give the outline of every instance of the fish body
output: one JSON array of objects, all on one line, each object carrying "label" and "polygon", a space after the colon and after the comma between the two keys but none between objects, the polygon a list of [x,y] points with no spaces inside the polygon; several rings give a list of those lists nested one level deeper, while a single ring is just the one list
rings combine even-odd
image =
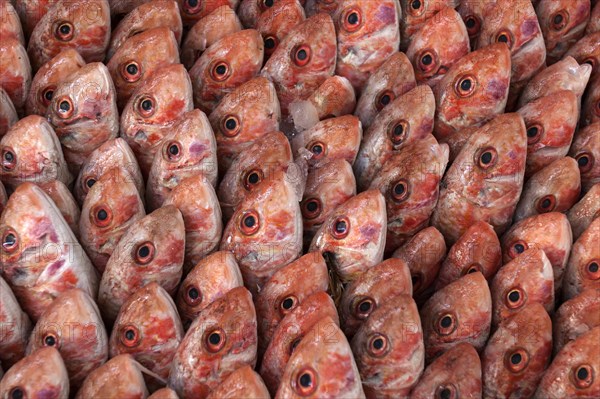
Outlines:
[{"label": "fish body", "polygon": [[32,328],[32,324],[27,314],[21,308],[10,287],[4,279],[0,276],[0,323],[4,326],[11,326],[7,328],[0,329],[0,347],[1,351],[0,359],[3,367],[7,370],[24,357],[26,352],[27,342]]},{"label": "fish body", "polygon": [[596,76],[590,78],[586,94],[582,100],[582,105],[581,126],[586,126],[595,123],[600,122],[600,74],[596,74]]},{"label": "fish body", "polygon": [[577,239],[595,218],[600,217],[600,184],[594,184],[580,201],[573,205],[571,209],[567,212],[567,216],[572,229],[573,239]]},{"label": "fish body", "polygon": [[9,37],[3,38],[0,44],[0,87],[7,93],[19,115],[22,115],[32,80],[32,70],[26,50],[18,39]]},{"label": "fish body", "polygon": [[596,218],[579,237],[573,245],[565,273],[565,279],[563,289],[563,294],[566,299],[571,299],[586,289],[591,288],[600,289],[600,247],[598,244],[600,241],[600,219]]},{"label": "fish body", "polygon": [[270,55],[274,52],[280,42],[286,37],[290,30],[298,24],[306,19],[304,8],[299,0],[282,0],[274,2],[272,7],[268,8],[258,16],[255,27],[263,38],[264,42],[265,59],[268,59]]},{"label": "fish body", "polygon": [[233,399],[241,397],[249,399],[269,399],[270,397],[269,392],[265,384],[259,375],[249,366],[244,366],[239,368],[228,376],[224,381],[207,396],[207,399]]},{"label": "fish body", "polygon": [[444,8],[456,8],[463,1],[451,0],[444,0],[440,1],[428,0],[420,0],[416,2],[413,0],[400,0],[401,10],[402,8],[401,25],[401,43],[400,48],[403,52],[408,48],[414,35],[418,32],[427,20],[435,16],[437,12]]},{"label": "fish body", "polygon": [[4,89],[0,87],[0,138],[4,136],[11,126],[15,124],[19,119],[17,112],[12,101],[7,93]]},{"label": "fish body", "polygon": [[237,9],[240,0],[209,0],[205,1],[185,0],[177,0],[180,10],[184,28],[188,28],[204,17],[223,6],[227,6],[233,10]]},{"label": "fish body", "polygon": [[586,192],[595,184],[600,183],[600,121],[579,129],[574,138],[568,155],[572,157],[577,161],[581,178],[582,191]]},{"label": "fish body", "polygon": [[569,342],[595,327],[600,326],[600,301],[598,301],[600,291],[593,289],[586,289],[572,299],[567,300],[559,307],[554,316],[553,323],[553,346],[555,355]]}]

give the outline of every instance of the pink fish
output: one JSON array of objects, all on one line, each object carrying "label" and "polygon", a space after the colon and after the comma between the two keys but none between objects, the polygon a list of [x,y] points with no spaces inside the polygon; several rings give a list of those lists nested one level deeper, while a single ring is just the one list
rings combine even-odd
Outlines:
[{"label": "pink fish", "polygon": [[600,326],[600,301],[598,301],[600,290],[592,288],[586,289],[572,299],[567,300],[558,308],[553,321],[554,333],[553,338],[554,352],[555,356],[564,346],[592,328]]},{"label": "pink fish", "polygon": [[426,85],[416,87],[394,100],[381,111],[375,118],[369,128],[365,133],[354,167],[359,191],[366,189],[371,183],[376,174],[395,151],[399,151],[410,142],[420,140],[432,132],[435,108],[435,99],[431,89]]},{"label": "pink fish", "polygon": [[333,15],[338,8],[342,0],[306,0],[305,8],[308,16],[312,16],[319,13],[325,13]]},{"label": "pink fish", "polygon": [[600,241],[600,219],[596,218],[574,243],[572,248],[567,267],[565,271],[565,280],[563,288],[563,294],[566,299],[571,299],[587,288],[600,289],[600,248],[598,244]]},{"label": "pink fish", "polygon": [[213,12],[215,10],[226,5],[235,10],[238,6],[240,0],[206,0],[202,1],[198,0],[177,0],[179,5],[182,20],[185,28],[192,26],[199,20]]},{"label": "pink fish", "polygon": [[124,16],[143,4],[151,2],[153,0],[108,0],[110,6],[111,16],[117,20],[123,18]]},{"label": "pink fish", "polygon": [[105,52],[109,44],[111,29],[110,12],[108,0],[86,0],[75,2],[67,0],[57,0],[51,5],[32,31],[27,50],[33,69],[36,70],[63,50],[69,48],[76,49],[86,62],[100,62],[104,60]]},{"label": "pink fish", "polygon": [[22,115],[25,104],[32,80],[32,71],[26,51],[22,44],[16,39],[10,38],[3,38],[0,44],[0,87],[7,93],[19,115]]},{"label": "pink fish", "polygon": [[209,392],[223,383],[227,377],[237,369],[246,365],[254,367],[256,362],[257,350],[257,344],[256,315],[250,292],[242,286],[231,290],[226,294],[206,307],[193,322],[182,341],[176,353],[171,366],[168,386],[176,391],[180,397],[205,398]]},{"label": "pink fish", "polygon": [[279,1],[273,1],[273,6],[267,9],[258,16],[255,26],[256,30],[260,33],[263,38],[264,43],[265,59],[268,59],[275,50],[280,42],[284,39],[292,28],[306,19],[305,12],[299,0],[281,0]]},{"label": "pink fish", "polygon": [[218,174],[217,167],[217,151],[215,137],[206,114],[196,109],[182,115],[171,128],[169,133],[162,139],[160,147],[151,149],[155,152],[154,160],[147,180],[146,195],[148,207],[153,210],[160,207],[169,194],[183,179],[201,174],[208,180],[211,185],[216,186]]},{"label": "pink fish", "polygon": [[239,368],[228,376],[224,381],[207,396],[207,399],[233,399],[241,397],[249,399],[258,399],[269,398],[269,392],[261,378],[250,366],[244,366]]},{"label": "pink fish", "polygon": [[66,160],[71,170],[77,173],[83,163],[95,149],[99,147],[106,141],[117,137],[119,130],[119,117],[117,108],[115,88],[112,82],[108,69],[101,63],[90,63],[77,70],[59,84],[54,92],[46,114],[50,123],[54,126],[56,133],[63,147]]},{"label": "pink fish", "polygon": [[459,2],[457,10],[461,16],[465,24],[470,40],[471,48],[475,47],[479,38],[481,31],[484,15],[487,9],[494,5],[496,1],[485,2],[474,0],[464,0]]},{"label": "pink fish", "polygon": [[481,272],[475,272],[464,276],[436,292],[431,297],[420,310],[426,354],[426,360],[428,364],[436,357],[463,342],[471,344],[478,352],[484,347],[490,332],[492,316],[492,300],[488,284]]},{"label": "pink fish", "polygon": [[0,276],[0,323],[3,327],[0,331],[0,359],[2,366],[7,370],[24,357],[29,336],[32,328],[32,324],[28,316],[21,308],[11,289],[4,279]]},{"label": "pink fish", "polygon": [[600,184],[594,184],[578,203],[575,204],[567,213],[570,225],[572,229],[573,239],[577,239],[595,218],[600,217]]},{"label": "pink fish", "polygon": [[554,282],[552,266],[543,250],[537,249],[530,249],[504,265],[498,272],[490,284],[493,309],[492,322],[495,327],[504,320],[518,313],[528,304],[539,303],[550,313],[554,308]]},{"label": "pink fish", "polygon": [[587,64],[592,66],[592,73],[595,75],[600,73],[600,32],[595,32],[585,36],[579,40],[567,51],[566,56],[571,56],[578,62],[581,64]]},{"label": "pink fish", "polygon": [[11,287],[23,309],[34,321],[38,319],[47,307],[63,292],[73,288],[80,288],[91,297],[95,297],[98,287],[98,278],[92,264],[59,211],[49,197],[38,187],[31,183],[27,182],[20,185],[10,197],[0,219],[0,230],[2,234],[2,243],[1,252],[3,268],[2,275]]},{"label": "pink fish", "polygon": [[22,27],[21,22],[12,2],[7,1],[3,1],[0,5],[0,15],[2,15],[0,22],[0,36],[4,40],[8,38],[12,38],[16,39],[23,45],[25,45],[25,41]]},{"label": "pink fish", "polygon": [[79,240],[79,222],[81,213],[80,209],[71,192],[65,184],[58,180],[54,180],[41,184],[37,184],[52,200],[67,223],[75,235]]},{"label": "pink fish", "polygon": [[25,106],[27,115],[35,114],[45,116],[56,89],[60,83],[68,78],[85,65],[85,61],[75,49],[67,48],[45,63],[37,72],[33,78]]},{"label": "pink fish", "polygon": [[17,13],[20,18],[24,34],[28,38],[29,38],[33,30],[39,21],[54,3],[52,0],[21,0],[19,2],[11,1],[16,9]]},{"label": "pink fish", "polygon": [[597,5],[599,4],[596,0],[596,3],[592,2],[592,8],[590,18],[585,31],[588,34],[594,33],[600,31],[600,6]]},{"label": "pink fish", "polygon": [[177,308],[181,317],[184,327],[190,324],[201,312],[205,308],[216,300],[222,297],[232,289],[243,286],[243,280],[235,258],[232,253],[223,251],[218,251],[200,260],[189,272],[180,285],[176,298]]},{"label": "pink fish", "polygon": [[401,44],[400,49],[404,51],[408,48],[414,35],[418,32],[427,20],[433,17],[436,13],[444,8],[455,8],[463,1],[453,0],[443,0],[439,1],[429,0],[399,0],[402,9],[401,22]]},{"label": "pink fish", "polygon": [[148,395],[148,399],[179,399],[177,393],[173,390],[167,387],[158,390],[153,393],[149,396]]},{"label": "pink fish", "polygon": [[575,135],[573,142],[569,151],[569,156],[574,157],[577,163],[581,177],[582,192],[586,192],[595,184],[600,183],[600,134],[600,121],[580,129]]},{"label": "pink fish", "polygon": [[424,371],[418,383],[413,389],[410,396],[411,399],[448,398],[468,397],[473,398],[482,398],[482,374],[480,358],[473,346],[467,343],[461,343],[449,349],[433,361]]},{"label": "pink fish", "polygon": [[44,347],[54,347],[59,351],[69,375],[71,391],[75,392],[89,373],[104,363],[108,358],[108,337],[98,307],[92,298],[85,292],[79,289],[72,289],[63,293],[45,310],[32,331],[27,349],[28,354],[33,353]]},{"label": "pink fish", "polygon": [[[264,50],[263,40],[259,32],[253,29],[247,29],[236,32],[224,37],[210,46],[200,57],[189,71],[194,93],[194,102],[196,106],[206,113],[212,112],[223,97],[227,94],[233,92],[235,88],[258,75],[263,64]],[[239,46],[243,46],[244,51],[239,51]]]},{"label": "pink fish", "polygon": [[171,296],[175,293],[181,278],[184,253],[185,234],[183,219],[181,213],[175,206],[169,205],[161,208],[147,215],[138,221],[127,230],[115,248],[107,264],[101,279],[97,302],[107,322],[115,319],[119,310],[128,297],[138,289],[151,282],[158,282]]},{"label": "pink fish", "polygon": [[588,86],[587,92],[583,99],[581,121],[581,126],[586,126],[595,123],[600,122],[600,72],[590,79]]},{"label": "pink fish", "polygon": [[179,185],[172,190],[164,201],[163,206],[172,205],[176,206],[182,214],[185,227],[185,245],[184,272],[188,272],[199,261],[218,247],[223,229],[220,209],[217,196],[211,184],[204,176],[200,175],[191,176],[181,181]]},{"label": "pink fish", "polygon": [[0,138],[4,136],[9,129],[19,120],[17,113],[12,101],[7,93],[4,89],[0,87]]}]

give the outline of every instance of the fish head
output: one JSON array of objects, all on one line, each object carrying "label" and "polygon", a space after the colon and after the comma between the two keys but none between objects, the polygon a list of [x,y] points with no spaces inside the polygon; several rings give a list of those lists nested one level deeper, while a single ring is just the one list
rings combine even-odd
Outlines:
[{"label": "fish head", "polygon": [[265,60],[271,55],[290,30],[299,23],[306,19],[304,8],[299,0],[281,0],[274,2],[273,6],[267,9],[258,16],[256,23],[256,28],[262,35],[264,43]]},{"label": "fish head", "polygon": [[400,50],[405,50],[409,45],[414,34],[420,30],[420,29],[427,20],[435,16],[436,13],[447,7],[452,8],[456,8],[463,1],[451,0],[443,0],[439,1],[433,0],[400,0],[399,2],[402,10],[401,21],[401,36],[402,40]]},{"label": "fish head", "polygon": [[177,0],[179,7],[184,27],[191,27],[199,20],[213,12],[215,10],[225,5],[234,10],[236,9],[241,0],[210,0],[206,1],[194,0]]}]

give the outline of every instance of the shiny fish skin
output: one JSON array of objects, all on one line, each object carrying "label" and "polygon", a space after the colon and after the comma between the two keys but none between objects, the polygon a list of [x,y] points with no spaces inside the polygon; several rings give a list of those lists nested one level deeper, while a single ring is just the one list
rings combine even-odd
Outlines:
[{"label": "shiny fish skin", "polygon": [[26,38],[29,38],[32,32],[39,21],[53,4],[52,0],[21,0],[19,1],[11,1],[15,8],[20,18],[24,34]]},{"label": "shiny fish skin", "polygon": [[6,328],[0,329],[0,359],[2,366],[7,370],[24,357],[30,332],[33,326],[27,314],[21,308],[11,289],[5,280],[0,275],[0,324],[7,326],[11,326],[11,328]]},{"label": "shiny fish skin", "polygon": [[578,203],[577,203],[566,213],[571,226],[574,240],[578,239],[579,237],[594,219],[600,217],[600,184],[594,184],[589,190]]},{"label": "shiny fish skin", "polygon": [[0,21],[0,36],[4,40],[8,38],[13,38],[17,40],[25,47],[25,41],[22,27],[21,22],[12,2],[7,1],[3,1],[0,5],[0,14],[2,17]]},{"label": "shiny fish skin", "polygon": [[600,291],[593,288],[591,289],[586,289],[572,299],[567,300],[559,307],[554,316],[553,321],[553,340],[554,356],[568,343],[572,341],[581,335],[595,327],[600,326],[600,303],[599,299]]},{"label": "shiny fish skin", "polygon": [[218,8],[226,5],[235,11],[241,0],[214,0],[198,1],[192,2],[188,0],[177,0],[179,5],[182,20],[185,28],[192,26],[199,20],[208,15]]},{"label": "shiny fish skin", "polygon": [[76,237],[76,238],[80,239],[80,232],[78,224],[80,219],[81,211],[70,190],[65,184],[58,180],[54,180],[49,182],[41,184],[37,184],[52,200],[71,229]]},{"label": "shiny fish skin", "polygon": [[450,8],[457,8],[458,5],[464,1],[452,0],[443,0],[439,1],[431,0],[421,0],[417,2],[410,0],[400,0],[401,10],[402,8],[401,25],[401,40],[402,38],[400,49],[403,51],[407,49],[416,32],[418,32],[426,21],[434,16],[440,10],[447,7]]},{"label": "shiny fish skin", "polygon": [[6,133],[19,119],[17,112],[12,101],[5,90],[0,87],[0,138],[2,138]]},{"label": "shiny fish skin", "polygon": [[269,399],[270,397],[268,390],[261,378],[250,366],[244,366],[239,368],[228,376],[224,381],[207,396],[207,399],[234,399],[242,397],[246,399]]},{"label": "shiny fish skin", "polygon": [[587,35],[582,38],[573,45],[566,54],[565,56],[571,56],[577,61],[582,64],[588,64],[592,66],[592,74],[596,75],[600,73],[600,32],[596,32]]},{"label": "shiny fish skin", "polygon": [[19,115],[21,115],[23,111],[32,80],[32,69],[25,49],[21,43],[16,39],[12,38],[3,38],[0,44],[0,86],[7,93]]},{"label": "shiny fish skin", "polygon": [[586,192],[595,184],[600,183],[600,121],[579,129],[574,138],[568,155],[575,158],[577,162],[581,176],[582,191]]},{"label": "shiny fish skin", "polygon": [[581,293],[584,290],[588,288],[600,289],[600,269],[600,248],[598,244],[600,241],[600,219],[596,218],[574,243],[571,252],[565,273],[565,278],[563,288],[563,295],[566,299],[570,299]]},{"label": "shiny fish skin", "polygon": [[299,0],[280,0],[272,3],[274,3],[272,7],[268,8],[258,16],[255,27],[264,39],[265,45],[265,61],[274,52],[278,45],[296,25],[300,23],[306,19],[305,12]]},{"label": "shiny fish skin", "polygon": [[587,91],[582,101],[582,105],[581,126],[585,126],[600,122],[600,73],[590,79],[587,87]]}]

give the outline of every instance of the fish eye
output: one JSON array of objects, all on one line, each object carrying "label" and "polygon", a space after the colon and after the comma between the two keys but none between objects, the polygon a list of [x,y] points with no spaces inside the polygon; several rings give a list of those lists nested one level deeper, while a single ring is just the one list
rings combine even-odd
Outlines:
[{"label": "fish eye", "polygon": [[137,264],[141,265],[145,265],[149,263],[153,260],[155,253],[155,246],[150,242],[144,242],[137,247],[135,251],[134,259]]},{"label": "fish eye", "polygon": [[5,252],[9,253],[13,252],[17,249],[18,245],[18,238],[16,232],[12,231],[13,230],[9,230],[4,233],[2,240],[2,248]]},{"label": "fish eye", "polygon": [[234,137],[238,135],[241,129],[241,125],[237,117],[232,115],[224,117],[221,130],[224,136],[229,137]]},{"label": "fish eye", "polygon": [[455,386],[451,384],[446,384],[448,385],[441,385],[437,388],[435,396],[435,399],[455,399],[458,397],[456,388]]},{"label": "fish eye", "polygon": [[587,152],[582,152],[584,153],[577,154],[575,158],[578,164],[579,169],[581,174],[589,172],[592,168],[595,160],[592,154]]},{"label": "fish eye", "polygon": [[529,126],[526,131],[528,144],[529,145],[531,145],[537,143],[540,139],[544,130],[542,126],[539,124],[536,124]]},{"label": "fish eye", "polygon": [[455,92],[461,97],[467,97],[471,95],[474,91],[476,87],[475,79],[471,76],[465,76],[458,79],[455,88]]},{"label": "fish eye", "polygon": [[210,76],[214,81],[218,82],[222,82],[226,80],[230,76],[231,72],[229,64],[223,61],[221,61],[214,64],[210,71]]},{"label": "fish eye", "polygon": [[53,87],[46,87],[41,93],[41,101],[45,106],[49,105],[53,97],[55,88]]},{"label": "fish eye", "polygon": [[183,3],[183,8],[186,13],[191,15],[196,14],[201,10],[201,1],[199,0],[185,0],[184,5]]},{"label": "fish eye", "polygon": [[269,35],[264,38],[264,47],[267,51],[266,50],[267,54],[271,54],[274,51],[278,44],[278,40],[275,36]]},{"label": "fish eye", "polygon": [[494,41],[498,43],[505,43],[510,48],[512,48],[513,44],[512,34],[508,31],[504,30],[506,31],[502,31],[497,34]]},{"label": "fish eye", "polygon": [[205,338],[204,340],[206,349],[212,353],[217,353],[225,346],[226,340],[225,332],[221,328],[217,328],[205,334]]},{"label": "fish eye", "polygon": [[264,11],[269,8],[273,7],[274,3],[274,0],[263,0],[261,1],[260,2],[260,6],[263,11]]},{"label": "fish eye", "polygon": [[312,368],[308,367],[299,372],[295,381],[292,385],[293,389],[301,396],[306,396],[310,395],[316,391],[318,384],[317,377],[315,372]]},{"label": "fish eye", "polygon": [[301,341],[302,340],[302,336],[299,337],[292,341],[291,345],[290,343],[290,348],[289,352],[290,356],[294,351],[298,345]]},{"label": "fish eye", "polygon": [[322,207],[320,199],[315,198],[309,198],[304,201],[302,205],[302,213],[305,219],[311,220],[317,217],[321,214]]},{"label": "fish eye", "polygon": [[408,197],[410,193],[408,181],[406,179],[402,179],[397,182],[391,187],[390,195],[395,202],[401,202],[405,201]]},{"label": "fish eye", "polygon": [[369,297],[363,297],[357,299],[354,307],[353,312],[356,318],[361,319],[365,319],[374,311],[375,307],[375,303],[373,299]]},{"label": "fish eye", "polygon": [[481,24],[480,19],[473,15],[468,15],[464,20],[469,36],[472,37],[478,34],[481,28]]},{"label": "fish eye", "polygon": [[243,213],[241,219],[240,228],[241,232],[245,235],[252,235],[258,232],[259,228],[260,228],[259,217],[256,211],[251,210]]},{"label": "fish eye", "polygon": [[296,66],[302,67],[308,64],[310,60],[311,56],[311,48],[307,45],[300,45],[295,48],[292,52],[292,59]]},{"label": "fish eye", "polygon": [[47,333],[43,338],[42,342],[43,346],[54,347],[58,347],[58,339],[56,335],[52,333]]},{"label": "fish eye", "polygon": [[93,177],[88,177],[88,178],[84,180],[83,187],[85,192],[87,192],[89,189],[93,187],[93,185],[97,182],[95,178]]},{"label": "fish eye", "polygon": [[243,179],[243,183],[244,187],[247,191],[251,191],[254,187],[263,181],[264,177],[262,170],[258,169],[252,169],[246,173]]},{"label": "fish eye", "polygon": [[569,14],[565,10],[561,10],[550,17],[552,29],[557,30],[561,30],[565,27],[566,27],[569,21]]},{"label": "fish eye", "polygon": [[463,274],[463,275],[470,274],[478,272],[482,272],[482,268],[480,264],[478,263],[473,263],[466,268]]},{"label": "fish eye", "polygon": [[368,343],[367,350],[370,355],[374,357],[381,357],[385,355],[388,351],[389,347],[389,342],[388,338],[384,335],[379,333],[377,333],[370,337]]},{"label": "fish eye", "polygon": [[495,165],[497,160],[497,153],[495,149],[490,147],[488,147],[481,151],[480,155],[478,157],[478,165],[483,169],[487,169]]},{"label": "fish eye", "polygon": [[553,211],[556,205],[556,198],[554,195],[550,194],[543,197],[538,200],[536,206],[536,210],[540,213],[545,213]]},{"label": "fish eye", "polygon": [[121,331],[120,340],[123,345],[130,348],[138,345],[140,341],[140,336],[139,331],[136,326],[130,325],[126,325],[128,326],[123,327]]},{"label": "fish eye", "polygon": [[437,58],[435,52],[432,50],[425,50],[417,57],[417,68],[425,73],[429,72],[433,70],[437,64]]},{"label": "fish eye", "polygon": [[425,8],[423,5],[423,1],[421,0],[412,0],[410,3],[409,12],[414,16],[419,16],[423,14],[425,10]]},{"label": "fish eye", "polygon": [[155,110],[154,101],[151,97],[142,97],[139,102],[138,105],[138,110],[139,114],[143,117],[148,117],[154,114]]},{"label": "fish eye", "polygon": [[9,394],[9,398],[12,399],[26,399],[25,393],[23,389],[20,387],[15,387],[13,388],[12,388]]},{"label": "fish eye", "polygon": [[594,376],[593,369],[590,365],[584,364],[585,365],[580,365],[573,368],[573,373],[572,377],[574,382],[577,387],[583,389],[587,388],[591,386],[594,380]]},{"label": "fish eye", "polygon": [[6,171],[11,171],[16,167],[17,161],[17,157],[13,150],[5,146],[2,150],[2,168]]},{"label": "fish eye", "polygon": [[506,306],[511,309],[515,309],[519,308],[524,304],[526,300],[526,296],[522,289],[517,287],[509,290],[506,295]]},{"label": "fish eye", "polygon": [[138,81],[142,75],[142,69],[138,63],[134,61],[129,61],[124,63],[121,69],[121,74],[124,80],[131,83]]},{"label": "fish eye", "polygon": [[172,141],[166,143],[163,147],[163,155],[165,160],[169,162],[177,162],[181,157],[183,152],[182,147],[180,143],[176,141]]},{"label": "fish eye", "polygon": [[600,261],[596,259],[594,259],[587,264],[585,268],[586,274],[587,272],[587,277],[591,280],[596,280],[600,279],[600,269],[599,265]]},{"label": "fish eye", "polygon": [[509,253],[508,253],[511,258],[514,258],[523,253],[528,247],[527,243],[521,240],[519,240],[511,245],[509,249]]},{"label": "fish eye", "polygon": [[72,116],[73,112],[74,111],[72,102],[70,98],[66,97],[61,100],[57,102],[57,106],[56,110],[58,115],[61,119],[66,119]]},{"label": "fish eye", "polygon": [[375,104],[377,110],[380,111],[388,105],[395,99],[395,95],[392,91],[386,90],[377,96],[377,98]]},{"label": "fish eye", "polygon": [[523,349],[515,349],[517,350],[507,353],[505,360],[505,365],[508,370],[514,373],[522,372],[527,366],[529,361],[529,356],[528,352]]},{"label": "fish eye", "polygon": [[347,218],[343,217],[339,217],[334,220],[331,228],[333,237],[337,239],[341,239],[346,237],[349,233],[350,229],[350,224]]},{"label": "fish eye", "polygon": [[185,302],[190,306],[194,306],[201,302],[202,300],[202,295],[199,289],[192,285],[186,289],[184,297]]},{"label": "fish eye", "polygon": [[282,316],[283,316],[288,313],[296,307],[298,303],[298,299],[295,296],[291,295],[284,298],[284,299],[280,301],[280,312]]},{"label": "fish eye", "polygon": [[403,143],[406,139],[408,134],[409,127],[408,122],[404,120],[400,120],[394,124],[391,124],[391,128],[389,130],[389,135],[391,140],[394,145],[398,145]]},{"label": "fish eye", "polygon": [[58,40],[63,41],[69,41],[73,38],[74,34],[74,29],[72,24],[68,22],[65,21],[57,23],[54,35]]},{"label": "fish eye", "polygon": [[99,227],[106,227],[111,224],[112,218],[112,212],[108,207],[103,205],[95,206],[91,211],[91,222],[95,225]]},{"label": "fish eye", "polygon": [[352,7],[343,14],[342,26],[345,30],[349,32],[353,32],[359,29],[362,23],[362,17],[360,9]]},{"label": "fish eye", "polygon": [[311,153],[312,151],[313,157],[314,159],[318,159],[322,158],[325,154],[326,145],[324,143],[320,142],[313,142],[315,143],[310,143],[307,147],[307,148]]},{"label": "fish eye", "polygon": [[457,324],[454,315],[450,314],[444,314],[439,317],[437,322],[435,328],[438,334],[444,336],[449,335],[457,329]]}]

